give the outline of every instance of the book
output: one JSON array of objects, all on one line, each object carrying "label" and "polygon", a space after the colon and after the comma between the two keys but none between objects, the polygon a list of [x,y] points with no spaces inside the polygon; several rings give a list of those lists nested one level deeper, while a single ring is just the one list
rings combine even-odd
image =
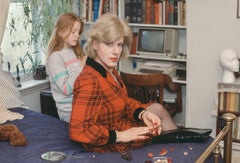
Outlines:
[{"label": "book", "polygon": [[100,0],[93,0],[93,21],[96,21],[98,19],[99,15],[99,10]]},{"label": "book", "polygon": [[174,0],[168,0],[168,25],[174,25]]},{"label": "book", "polygon": [[240,112],[240,94],[238,94],[238,108],[237,112]]},{"label": "book", "polygon": [[238,110],[239,106],[239,96],[240,94],[238,93],[234,93],[234,109],[233,107],[234,112],[238,112],[239,108]]},{"label": "book", "polygon": [[223,108],[224,106],[223,110],[226,111],[227,105],[227,92],[224,92],[224,103]]},{"label": "book", "polygon": [[125,19],[129,22],[127,23],[131,23],[133,21],[131,19],[132,15],[132,11],[131,7],[132,3],[130,0],[125,0]]},{"label": "book", "polygon": [[154,24],[154,20],[155,22],[154,17],[154,2],[155,4],[154,0],[146,0],[145,15],[146,15],[145,19],[145,23],[148,24]]},{"label": "book", "polygon": [[219,98],[218,103],[218,107],[220,111],[224,111],[224,92],[219,92],[218,95],[218,100]]},{"label": "book", "polygon": [[231,94],[227,92],[226,97],[226,106],[225,111],[230,111],[230,102]]},{"label": "book", "polygon": [[154,6],[155,0],[152,0],[151,3],[151,16],[150,23],[153,24],[154,24],[155,17],[154,12],[155,14],[155,10]]},{"label": "book", "polygon": [[183,0],[182,14],[182,25],[186,25],[186,4],[185,0]]},{"label": "book", "polygon": [[229,92],[230,96],[230,103],[229,110],[232,112],[236,111],[235,110],[235,106],[236,108],[235,103],[235,99],[236,101],[235,97],[237,94],[233,92]]},{"label": "book", "polygon": [[144,23],[145,25],[146,19],[146,13],[145,15],[146,11],[145,12],[146,8],[146,0],[142,0],[141,4],[142,2],[142,8],[141,6],[142,12],[142,23]]},{"label": "book", "polygon": [[91,0],[89,0],[88,3],[87,7],[88,5],[88,16],[87,19],[88,17],[87,21],[90,22],[93,20],[93,1]]},{"label": "book", "polygon": [[136,53],[137,47],[137,43],[138,33],[133,33],[133,38],[132,45],[131,49],[130,54],[136,54],[137,52]]},{"label": "book", "polygon": [[219,110],[222,111],[235,112],[239,112],[240,110],[240,84],[234,83],[218,83],[218,87],[219,99],[218,103],[219,105]]},{"label": "book", "polygon": [[165,21],[165,16],[166,8],[166,4],[165,0],[163,1],[162,2],[162,24],[165,25],[166,24]]},{"label": "book", "polygon": [[162,20],[163,10],[163,2],[161,1],[159,1],[154,4],[155,10],[154,12],[155,16],[155,24],[163,24]]},{"label": "book", "polygon": [[104,5],[104,0],[100,0],[99,4],[98,17],[102,16],[104,9],[103,11]]},{"label": "book", "polygon": [[104,0],[104,4],[103,7],[104,5],[103,9],[103,13],[107,13],[110,12],[110,8],[109,3],[110,0]]},{"label": "book", "polygon": [[87,21],[87,10],[88,12],[87,7],[87,0],[80,0],[80,13],[82,21],[85,22]]},{"label": "book", "polygon": [[114,0],[113,3],[113,11],[112,12],[117,15],[118,15],[118,0]]},{"label": "book", "polygon": [[125,12],[125,1],[121,0],[118,0],[118,14],[119,18],[125,18],[125,14],[124,16]]},{"label": "book", "polygon": [[179,10],[178,6],[179,8],[178,4],[178,0],[174,0],[174,15],[173,13],[174,18],[173,22],[175,22],[172,24],[177,25],[178,25],[178,10]]},{"label": "book", "polygon": [[237,138],[237,125],[238,127],[237,120],[239,119],[235,119],[233,122],[232,129],[232,138],[235,139]]},{"label": "book", "polygon": [[180,0],[178,2],[178,17],[177,15],[178,19],[178,25],[183,25],[183,2],[184,1]]},{"label": "book", "polygon": [[114,14],[117,15],[118,15],[118,0],[110,0],[109,3],[109,11]]},{"label": "book", "polygon": [[169,6],[169,0],[165,0],[165,15],[164,13],[165,17],[165,25],[168,25],[169,23],[169,8],[168,10]]},{"label": "book", "polygon": [[131,3],[131,16],[130,20],[131,18],[131,23],[137,23],[137,6],[138,8],[137,4],[137,0],[132,0]]},{"label": "book", "polygon": [[142,17],[143,13],[142,6],[142,0],[136,0],[136,5],[135,3],[136,7],[136,23],[142,23]]},{"label": "book", "polygon": [[234,129],[236,130],[233,132],[237,133],[235,135],[237,136],[235,138],[239,140],[240,140],[240,117],[238,116],[235,121],[236,121],[236,127]]}]

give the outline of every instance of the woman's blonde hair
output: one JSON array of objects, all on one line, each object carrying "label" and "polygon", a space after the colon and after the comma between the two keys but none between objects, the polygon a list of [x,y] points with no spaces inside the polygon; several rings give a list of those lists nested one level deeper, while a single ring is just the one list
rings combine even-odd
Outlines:
[{"label": "woman's blonde hair", "polygon": [[[81,25],[81,29],[80,34],[83,32],[84,24],[82,20],[81,20],[79,16],[73,13],[68,13],[68,12],[60,15],[55,23],[54,29],[53,29],[51,37],[48,44],[47,53],[47,57],[49,57],[54,51],[58,51],[64,48],[64,39],[69,36],[70,33],[72,28],[73,27],[75,22],[78,21]],[[83,58],[84,54],[79,42],[76,43],[78,44],[72,47],[72,48],[78,58]],[[65,32],[68,31],[70,32],[63,38],[60,35],[60,34]]]},{"label": "woman's blonde hair", "polygon": [[94,59],[97,55],[92,45],[94,40],[105,42],[113,42],[118,39],[122,37],[124,38],[124,47],[120,58],[126,58],[129,54],[130,48],[131,50],[132,40],[132,31],[130,27],[128,25],[126,21],[119,18],[115,15],[110,13],[106,13],[99,18],[91,28],[89,31],[89,36],[84,50],[86,54],[90,57]]}]

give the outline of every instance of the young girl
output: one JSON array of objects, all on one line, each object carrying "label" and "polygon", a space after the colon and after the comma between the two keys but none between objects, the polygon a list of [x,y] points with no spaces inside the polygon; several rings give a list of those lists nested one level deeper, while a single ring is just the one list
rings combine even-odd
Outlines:
[{"label": "young girl", "polygon": [[58,111],[59,118],[65,122],[69,122],[71,113],[72,107],[73,87],[75,80],[84,67],[86,58],[79,43],[80,34],[83,32],[83,23],[81,19],[77,15],[73,13],[64,13],[60,15],[56,22],[48,45],[47,58],[47,68],[49,76],[51,89],[54,100],[55,100]]}]

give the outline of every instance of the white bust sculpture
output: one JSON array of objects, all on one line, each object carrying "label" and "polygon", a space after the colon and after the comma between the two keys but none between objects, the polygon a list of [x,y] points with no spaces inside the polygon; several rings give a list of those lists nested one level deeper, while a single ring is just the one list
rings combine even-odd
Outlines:
[{"label": "white bust sculpture", "polygon": [[221,67],[222,65],[223,71],[222,82],[227,83],[234,83],[236,79],[234,73],[239,71],[239,57],[237,53],[232,49],[224,49],[220,55],[219,60]]}]

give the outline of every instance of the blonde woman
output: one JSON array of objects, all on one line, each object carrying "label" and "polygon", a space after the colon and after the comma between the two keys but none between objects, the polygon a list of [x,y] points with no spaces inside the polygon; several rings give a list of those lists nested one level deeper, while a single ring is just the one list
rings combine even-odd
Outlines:
[{"label": "blonde woman", "polygon": [[158,135],[163,131],[177,128],[177,127],[166,110],[164,109],[162,105],[156,103],[144,105],[140,103],[140,102],[128,97],[126,88],[122,80],[115,69],[120,59],[126,57],[129,53],[132,42],[132,31],[125,21],[112,14],[105,14],[99,18],[90,30],[88,41],[86,47],[86,53],[88,57],[86,65],[81,73],[76,80],[74,88],[73,107],[70,123],[70,138],[75,141],[82,143],[86,150],[100,152],[126,150],[136,148],[148,143],[151,142],[150,135]]}]

